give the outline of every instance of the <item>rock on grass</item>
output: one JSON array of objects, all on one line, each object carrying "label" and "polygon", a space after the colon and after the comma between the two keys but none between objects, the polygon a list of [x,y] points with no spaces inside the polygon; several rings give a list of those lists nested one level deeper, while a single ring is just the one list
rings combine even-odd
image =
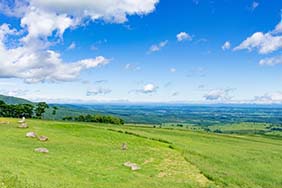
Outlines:
[{"label": "rock on grass", "polygon": [[37,148],[33,151],[41,153],[48,153],[49,152],[48,149],[44,148]]}]

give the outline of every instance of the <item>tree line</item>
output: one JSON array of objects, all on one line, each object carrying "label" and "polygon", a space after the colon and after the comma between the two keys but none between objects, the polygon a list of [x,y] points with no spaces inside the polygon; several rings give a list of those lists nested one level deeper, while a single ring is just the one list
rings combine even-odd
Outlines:
[{"label": "tree line", "polygon": [[[7,104],[3,101],[0,101],[0,117],[6,117],[21,118],[19,117],[33,118],[42,119],[45,112],[49,107],[49,105],[45,102],[40,102],[34,105],[32,104]],[[56,113],[57,107],[55,109],[53,106],[53,114]]]},{"label": "tree line", "polygon": [[63,120],[68,121],[72,121],[87,122],[104,123],[114,124],[118,125],[122,125],[124,124],[124,120],[118,117],[102,115],[93,115],[87,114],[89,115],[80,115],[75,117],[69,116],[64,117]]},{"label": "tree line", "polygon": [[[0,100],[0,117],[8,117],[19,118],[23,117],[30,118],[42,119],[47,109],[51,107],[45,102],[41,102],[34,104],[7,104],[3,101]],[[90,122],[103,123],[115,124],[119,125],[123,125],[124,123],[123,119],[119,118],[119,117],[100,115],[93,115],[87,114],[89,115],[82,115],[75,117],[68,116],[63,118],[63,120],[68,121]],[[52,115],[56,115],[56,113],[58,109],[58,107],[54,106],[52,108]]]}]

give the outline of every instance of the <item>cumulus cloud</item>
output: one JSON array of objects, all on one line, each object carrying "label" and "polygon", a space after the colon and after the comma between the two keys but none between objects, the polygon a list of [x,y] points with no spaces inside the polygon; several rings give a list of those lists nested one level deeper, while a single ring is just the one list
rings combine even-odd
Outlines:
[{"label": "cumulus cloud", "polygon": [[231,47],[231,43],[228,41],[227,41],[223,44],[222,49],[222,50],[226,51],[224,50],[229,50]]},{"label": "cumulus cloud", "polygon": [[135,93],[151,94],[157,92],[158,88],[159,87],[154,84],[150,83],[145,85],[141,88],[143,89],[133,90],[128,93],[134,92]]},{"label": "cumulus cloud", "polygon": [[0,94],[8,96],[25,96],[28,92],[28,90],[22,89],[17,89],[7,90],[1,89],[0,92]]},{"label": "cumulus cloud", "polygon": [[55,12],[50,12],[46,11],[33,7],[28,7],[25,14],[21,19],[21,27],[26,28],[28,32],[28,34],[21,40],[27,43],[28,43],[36,39],[38,40],[38,38],[45,39],[49,36],[51,36],[55,31],[55,35],[61,37],[65,31],[67,29],[72,26],[76,25],[75,21],[71,18],[65,14],[58,14]]},{"label": "cumulus cloud", "polygon": [[208,92],[208,93],[203,96],[203,98],[207,101],[212,101],[223,102],[228,101],[232,99],[232,96],[229,94],[235,90],[233,89],[227,88],[229,89],[213,89]]},{"label": "cumulus cloud", "polygon": [[259,3],[255,1],[254,1],[251,6],[251,10],[255,10],[259,5]]},{"label": "cumulus cloud", "polygon": [[282,47],[282,22],[281,22],[277,24],[274,30],[265,33],[261,32],[256,32],[242,42],[240,42],[242,43],[233,49],[236,50],[242,50],[246,49],[250,51],[254,50],[252,49],[257,49],[260,54],[268,54],[276,51],[281,49]]},{"label": "cumulus cloud", "polygon": [[[9,2],[6,0],[0,0],[0,12],[9,16],[20,17],[25,14],[26,9],[28,6],[28,1],[24,0],[14,0]],[[12,2],[14,3],[11,3]]]},{"label": "cumulus cloud", "polygon": [[[282,32],[282,19],[281,17],[281,22],[276,25],[275,29],[271,32],[273,35],[277,34],[281,34]],[[282,18],[282,15],[281,16]]]},{"label": "cumulus cloud", "polygon": [[263,104],[267,103],[271,104],[272,103],[282,103],[282,92],[275,92],[271,93],[267,93],[261,96],[257,96],[254,98],[254,102],[259,103],[265,103]]},{"label": "cumulus cloud", "polygon": [[127,21],[127,15],[145,15],[150,13],[154,11],[159,0],[135,0],[137,1],[125,0],[122,1],[118,0],[108,0],[104,1],[96,0],[85,0],[81,1],[75,0],[20,0],[14,0],[13,3],[4,0],[0,0],[0,10],[6,14],[12,16],[22,16],[26,13],[27,9],[32,8],[51,13],[55,13],[58,15],[62,15],[64,14],[79,20],[86,18],[94,20],[101,19],[105,21],[117,23],[122,23]]},{"label": "cumulus cloud", "polygon": [[127,64],[123,67],[127,70],[132,71],[137,71],[141,70],[141,67],[135,64]]},{"label": "cumulus cloud", "polygon": [[3,44],[0,43],[0,59],[1,63],[0,72],[0,78],[19,78],[23,79],[26,83],[35,83],[47,81],[71,81],[77,78],[82,70],[93,68],[98,66],[108,64],[109,60],[101,56],[95,58],[89,59],[85,59],[75,62],[65,62],[61,59],[60,54],[54,51],[50,50],[46,50],[31,48],[26,46],[24,47],[19,47],[11,49],[6,49]]},{"label": "cumulus cloud", "polygon": [[177,71],[176,68],[170,68],[170,72],[173,73],[175,73]]},{"label": "cumulus cloud", "polygon": [[259,61],[260,66],[261,65],[265,65],[272,66],[279,64],[282,64],[282,56],[274,56],[276,57],[266,58],[265,58]]},{"label": "cumulus cloud", "polygon": [[111,93],[112,91],[111,89],[99,87],[100,88],[95,88],[87,91],[86,94],[86,96],[92,96],[101,95],[105,95]]},{"label": "cumulus cloud", "polygon": [[181,33],[177,34],[176,39],[177,37],[177,41],[182,42],[180,41],[188,40],[192,40],[192,38],[188,33],[184,32],[179,32]]},{"label": "cumulus cloud", "polygon": [[150,53],[159,51],[168,44],[168,40],[166,40],[159,43],[160,44],[155,44],[150,47],[149,52]]},{"label": "cumulus cloud", "polygon": [[152,84],[146,84],[143,88],[142,92],[145,93],[152,93],[157,91],[158,87],[156,85]]},{"label": "cumulus cloud", "polygon": [[[72,0],[17,0],[11,1],[0,0],[0,10],[5,14],[9,16],[15,16],[20,18],[20,30],[11,29],[10,26],[4,23],[0,27],[0,59],[1,63],[0,72],[0,78],[20,78],[29,83],[34,83],[48,81],[70,81],[75,79],[79,76],[81,71],[102,65],[107,64],[109,60],[101,56],[93,58],[79,60],[75,62],[64,62],[60,53],[50,49],[51,46],[56,45],[56,43],[62,41],[64,32],[69,29],[74,29],[86,21],[84,20],[102,20],[113,23],[122,23],[127,21],[127,15],[145,15],[155,10],[158,0],[148,0],[136,1],[126,0],[122,1],[118,0],[109,0],[105,1],[95,0],[86,0],[82,1]],[[10,35],[18,34],[17,46],[7,46],[6,38]],[[73,44],[71,48],[76,47]],[[166,44],[161,44],[162,47]]]},{"label": "cumulus cloud", "polygon": [[[237,50],[241,50],[246,49],[250,51],[257,49],[259,54],[263,54],[264,55],[273,53],[278,51],[282,49],[282,14],[281,16],[281,20],[276,26],[273,30],[265,33],[261,32],[256,32],[242,42],[241,44],[234,48],[235,52]],[[266,65],[273,66],[282,63],[282,55],[277,55],[279,56],[270,57],[266,57],[260,60],[259,63],[261,65]]]},{"label": "cumulus cloud", "polygon": [[282,48],[282,36],[278,36],[274,35],[270,32],[267,33],[257,32],[245,40],[238,46],[233,49],[236,50],[241,50],[246,49],[250,51],[251,51],[254,49],[258,49],[258,52],[261,54],[267,54],[275,51]]},{"label": "cumulus cloud", "polygon": [[76,44],[77,43],[73,42],[68,46],[68,50],[71,50],[76,48]]},{"label": "cumulus cloud", "polygon": [[109,22],[120,23],[127,21],[127,15],[145,15],[154,11],[155,7],[159,0],[134,0],[136,1],[128,0],[122,0],[124,1],[116,0],[107,0],[103,1],[99,0],[85,0],[81,1],[75,0],[30,0],[30,3],[34,6],[48,11],[57,13],[70,15],[75,17],[80,18],[88,17],[93,20],[102,19]]}]

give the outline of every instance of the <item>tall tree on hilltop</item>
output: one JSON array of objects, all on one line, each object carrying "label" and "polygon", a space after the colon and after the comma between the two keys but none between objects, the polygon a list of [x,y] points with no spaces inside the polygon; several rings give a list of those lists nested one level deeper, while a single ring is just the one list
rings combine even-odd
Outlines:
[{"label": "tall tree on hilltop", "polygon": [[49,105],[45,102],[39,102],[36,107],[35,112],[35,114],[37,118],[42,119],[43,115],[45,112],[48,107],[49,109]]}]

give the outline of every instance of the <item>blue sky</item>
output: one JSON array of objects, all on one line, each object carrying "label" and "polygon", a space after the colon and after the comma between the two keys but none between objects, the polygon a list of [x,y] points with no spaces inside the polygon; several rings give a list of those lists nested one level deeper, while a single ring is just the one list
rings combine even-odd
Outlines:
[{"label": "blue sky", "polygon": [[108,0],[102,2],[98,0],[81,2],[76,0],[37,0],[0,0],[0,64],[0,93],[21,97],[36,101],[60,102],[64,103],[79,102],[85,103],[123,101],[138,102],[177,102],[200,103],[282,103],[282,58],[281,54],[282,44],[282,29],[281,16],[282,2],[265,0],[177,0],[173,1],[165,0],[143,0],[129,1]]}]

